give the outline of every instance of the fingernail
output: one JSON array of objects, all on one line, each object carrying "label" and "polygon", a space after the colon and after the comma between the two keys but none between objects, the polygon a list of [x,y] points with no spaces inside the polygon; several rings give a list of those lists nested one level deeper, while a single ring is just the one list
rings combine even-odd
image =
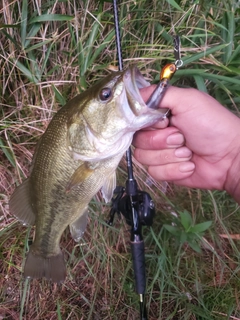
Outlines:
[{"label": "fingernail", "polygon": [[184,142],[184,136],[180,133],[176,133],[169,135],[166,141],[168,145],[173,146],[179,146],[183,144]]},{"label": "fingernail", "polygon": [[184,173],[187,172],[193,171],[195,168],[195,164],[192,162],[185,162],[187,163],[183,163],[179,164],[179,171]]},{"label": "fingernail", "polygon": [[192,154],[191,150],[186,147],[179,147],[181,148],[177,148],[174,153],[175,153],[175,156],[179,158],[187,158],[191,157]]}]

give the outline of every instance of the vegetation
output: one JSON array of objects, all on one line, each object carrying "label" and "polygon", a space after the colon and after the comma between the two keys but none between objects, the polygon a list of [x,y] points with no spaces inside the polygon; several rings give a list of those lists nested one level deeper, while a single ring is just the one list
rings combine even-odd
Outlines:
[{"label": "vegetation", "polygon": [[[138,297],[134,291],[132,264],[129,247],[129,230],[123,219],[115,219],[114,227],[107,227],[105,221],[110,210],[97,195],[91,202],[88,228],[83,239],[77,245],[66,230],[63,236],[62,245],[67,263],[68,275],[67,281],[60,286],[37,280],[22,280],[22,265],[34,230],[25,228],[11,216],[8,210],[8,200],[14,189],[28,174],[35,145],[55,112],[68,100],[91,85],[117,67],[114,27],[111,1],[69,0],[42,1],[36,0],[3,0],[0,10],[0,90],[1,94],[0,125],[0,319],[127,319],[131,320],[138,319]],[[151,193],[154,198],[157,212],[152,228],[144,228],[144,236],[146,247],[147,286],[147,305],[150,320],[159,319],[240,319],[240,247],[239,243],[240,213],[237,204],[224,192],[214,192],[180,188],[165,183],[159,184],[148,177],[144,169],[135,164],[135,174],[141,188]],[[240,45],[239,0],[199,0],[188,1],[172,0],[154,1],[141,0],[137,1],[122,1],[119,5],[119,14],[122,33],[122,48],[125,68],[132,62],[137,64],[146,78],[153,83],[158,83],[161,68],[166,63],[174,60],[172,36],[177,33],[181,36],[183,66],[172,79],[174,85],[196,87],[211,94],[229,109],[238,114],[240,98],[240,76],[239,61]],[[126,178],[126,170],[124,160],[118,170],[119,181],[123,184]]]}]

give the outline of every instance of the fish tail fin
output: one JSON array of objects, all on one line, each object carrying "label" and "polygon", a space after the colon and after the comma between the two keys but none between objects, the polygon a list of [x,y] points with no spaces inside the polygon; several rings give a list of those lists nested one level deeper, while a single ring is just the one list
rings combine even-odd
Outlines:
[{"label": "fish tail fin", "polygon": [[27,278],[41,278],[45,277],[47,279],[57,283],[60,283],[64,281],[66,277],[66,268],[62,252],[61,252],[57,255],[47,258],[37,255],[30,249],[29,253],[27,255],[24,268],[24,277]]}]

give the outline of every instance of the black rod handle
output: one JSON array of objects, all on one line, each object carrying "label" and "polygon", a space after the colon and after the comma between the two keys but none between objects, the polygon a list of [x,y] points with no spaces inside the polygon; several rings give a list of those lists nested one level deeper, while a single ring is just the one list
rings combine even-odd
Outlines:
[{"label": "black rod handle", "polygon": [[145,263],[144,246],[144,240],[137,242],[131,242],[131,248],[133,261],[133,265],[135,281],[135,288],[137,293],[142,295],[145,293],[146,285]]}]

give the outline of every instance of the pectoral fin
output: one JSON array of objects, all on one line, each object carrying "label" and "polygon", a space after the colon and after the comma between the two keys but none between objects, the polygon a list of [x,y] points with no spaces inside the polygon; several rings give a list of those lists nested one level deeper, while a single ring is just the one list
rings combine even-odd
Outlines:
[{"label": "pectoral fin", "polygon": [[104,184],[101,189],[101,192],[104,199],[106,203],[110,201],[112,199],[113,193],[116,187],[116,172],[114,171],[106,180]]},{"label": "pectoral fin", "polygon": [[35,221],[35,216],[31,203],[30,194],[29,179],[26,179],[21,185],[16,188],[9,201],[9,210],[11,214],[12,214],[20,221],[25,225],[34,225]]},{"label": "pectoral fin", "polygon": [[85,231],[87,225],[88,211],[88,207],[86,207],[84,213],[73,223],[69,226],[70,228],[71,235],[73,239],[77,242],[81,239]]},{"label": "pectoral fin", "polygon": [[81,184],[82,183],[89,177],[93,174],[94,170],[95,169],[91,168],[87,162],[84,162],[83,164],[78,167],[71,177],[66,189],[66,192],[68,192],[74,187]]}]

